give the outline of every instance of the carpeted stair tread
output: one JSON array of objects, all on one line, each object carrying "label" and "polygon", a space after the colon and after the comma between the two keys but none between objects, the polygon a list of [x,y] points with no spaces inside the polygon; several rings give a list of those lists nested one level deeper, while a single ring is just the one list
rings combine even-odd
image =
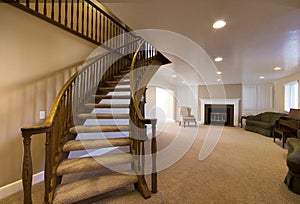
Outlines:
[{"label": "carpeted stair tread", "polygon": [[112,174],[114,175],[109,175],[96,178],[81,180],[68,184],[63,185],[59,185],[55,191],[54,204],[63,204],[72,203],[92,197],[98,195],[132,184],[137,183],[138,179],[136,175],[119,174]]},{"label": "carpeted stair tread", "polygon": [[98,156],[91,157],[73,158],[63,160],[59,165],[57,169],[57,175],[60,176],[68,174],[75,173],[90,171],[102,168],[102,167],[120,164],[130,163],[132,160],[132,156],[129,154],[124,153],[122,154],[110,154]]},{"label": "carpeted stair tread", "polygon": [[84,126],[84,125],[82,126],[77,126],[70,128],[70,132],[73,134],[80,133],[88,133],[105,132],[114,132],[129,131],[129,126],[127,125],[94,125],[90,125]]},{"label": "carpeted stair tread", "polygon": [[104,148],[108,147],[117,146],[128,146],[130,145],[130,141],[129,138],[125,137],[121,137],[123,138],[117,138],[99,139],[81,140],[71,140],[66,143],[63,147],[63,151],[66,152],[79,150],[92,149]]},{"label": "carpeted stair tread", "polygon": [[129,108],[129,104],[97,104],[89,103],[84,105],[87,107],[90,108]]},{"label": "carpeted stair tread", "polygon": [[83,114],[78,114],[78,118],[83,119],[127,119],[129,118],[129,114],[101,114],[85,113],[81,113]]},{"label": "carpeted stair tread", "polygon": [[129,99],[132,97],[129,95],[94,95],[93,98],[96,99]]},{"label": "carpeted stair tread", "polygon": [[97,89],[102,92],[113,92],[111,91],[118,92],[126,92],[130,91],[130,87],[115,87],[117,88],[113,87],[101,87]]}]

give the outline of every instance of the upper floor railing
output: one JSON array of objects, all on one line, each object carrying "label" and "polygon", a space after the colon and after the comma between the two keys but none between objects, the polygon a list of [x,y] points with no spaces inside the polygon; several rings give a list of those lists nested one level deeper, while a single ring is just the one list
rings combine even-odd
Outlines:
[{"label": "upper floor railing", "polygon": [[[133,30],[123,23],[98,2],[89,0],[2,0],[8,3],[38,17],[51,23],[78,36],[96,44],[106,46],[113,49],[118,48],[132,41],[137,37],[132,31]],[[122,36],[129,31],[131,36],[127,36],[123,38],[119,37],[117,41],[109,41],[117,36]]]}]

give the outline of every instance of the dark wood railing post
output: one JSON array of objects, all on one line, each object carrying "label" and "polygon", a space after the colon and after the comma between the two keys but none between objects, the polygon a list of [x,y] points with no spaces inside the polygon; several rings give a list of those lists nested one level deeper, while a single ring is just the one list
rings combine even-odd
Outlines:
[{"label": "dark wood railing post", "polygon": [[51,5],[51,19],[54,20],[54,4],[55,6],[54,1],[56,0],[52,0]]},{"label": "dark wood railing post", "polygon": [[157,170],[156,166],[157,150],[156,132],[156,126],[157,120],[155,119],[151,119],[152,131],[151,149],[152,161],[152,172],[151,176],[152,188],[152,193],[157,193]]},{"label": "dark wood railing post", "polygon": [[47,0],[44,0],[44,4],[43,15],[47,16]]},{"label": "dark wood railing post", "polygon": [[61,0],[59,0],[58,3],[58,10],[59,8],[58,15],[58,21],[61,25],[61,14],[62,10],[61,12],[62,7],[61,3],[62,4]]},{"label": "dark wood railing post", "polygon": [[39,2],[40,1],[36,0],[35,5],[35,11],[38,12],[39,12],[39,4],[38,6]]},{"label": "dark wood railing post", "polygon": [[32,166],[31,147],[31,136],[32,134],[28,132],[22,132],[24,149],[23,162],[22,180],[23,182],[24,201],[24,204],[31,204],[32,202],[31,189],[32,191],[32,177],[33,173]]},{"label": "dark wood railing post", "polygon": [[65,14],[64,12],[65,19],[65,23],[64,21],[66,28],[68,25],[68,0],[65,0]]},{"label": "dark wood railing post", "polygon": [[45,165],[44,182],[45,189],[44,200],[45,204],[51,203],[52,198],[50,197],[49,197],[51,190],[50,184],[51,176],[51,155],[50,151],[51,147],[50,138],[52,134],[52,128],[49,128],[46,132],[45,152]]}]

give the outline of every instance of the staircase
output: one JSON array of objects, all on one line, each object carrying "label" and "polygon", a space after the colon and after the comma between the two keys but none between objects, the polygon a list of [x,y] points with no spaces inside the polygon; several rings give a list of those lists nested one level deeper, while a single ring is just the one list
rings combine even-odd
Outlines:
[{"label": "staircase", "polygon": [[[86,61],[81,70],[76,72],[64,85],[55,100],[44,124],[36,126],[21,127],[24,148],[22,179],[23,180],[24,204],[32,204],[31,192],[33,171],[31,153],[31,138],[35,135],[45,134],[45,157],[44,180],[45,188],[44,203],[74,203],[86,200],[132,184],[146,200],[157,190],[156,153],[157,149],[156,138],[156,119],[144,119],[144,111],[146,86],[161,65],[171,63],[150,44],[137,35],[127,26],[101,5],[90,0],[64,1],[35,1],[3,0],[6,2],[65,30],[96,44],[101,45],[107,52]],[[151,161],[147,160],[147,166],[152,168],[150,172],[145,166],[145,142],[150,140]],[[151,175],[151,192],[145,178],[146,174]],[[152,128],[151,135],[147,134],[147,125]]]},{"label": "staircase", "polygon": [[[56,174],[63,177],[67,175],[85,172],[87,174],[92,171],[99,170],[100,172],[102,168],[112,169],[109,174],[81,180],[75,180],[74,182],[58,185],[54,195],[54,199],[53,203],[72,203],[120,188],[132,184],[138,184],[139,180],[136,172],[132,172],[131,166],[133,162],[133,158],[130,153],[129,122],[130,90],[130,81],[123,79],[130,70],[125,70],[106,82],[98,88],[99,95],[91,96],[91,103],[84,104],[85,108],[83,113],[78,114],[78,119],[83,122],[82,125],[78,125],[70,128],[70,133],[77,135],[76,139],[66,142],[63,147],[63,152],[73,155],[71,153],[86,150],[87,156],[81,157],[75,154],[74,157],[65,159],[58,165]],[[150,195],[149,190],[141,193],[147,199]],[[103,154],[101,149],[108,152]]]},{"label": "staircase", "polygon": [[[123,46],[105,55],[92,60],[73,76],[64,86],[58,95],[47,119],[43,126],[21,127],[24,146],[23,175],[24,203],[32,203],[31,196],[32,166],[30,147],[31,135],[46,133],[45,186],[45,203],[72,203],[88,199],[132,184],[145,199],[151,197],[151,193],[157,193],[156,150],[156,119],[145,119],[143,114],[145,99],[146,85],[161,65],[169,62],[165,57],[155,50],[152,46],[141,39],[137,39],[127,45],[136,52],[129,51],[129,54],[122,54]],[[150,145],[152,161],[148,166],[152,166],[152,172],[145,172],[145,144],[146,140],[151,140]],[[145,178],[145,174],[151,174],[151,192]],[[152,126],[152,135],[148,136],[146,123]]]}]

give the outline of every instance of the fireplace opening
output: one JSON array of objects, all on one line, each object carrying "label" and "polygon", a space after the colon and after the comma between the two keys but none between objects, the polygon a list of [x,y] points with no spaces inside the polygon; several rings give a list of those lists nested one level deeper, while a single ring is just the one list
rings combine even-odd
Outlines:
[{"label": "fireplace opening", "polygon": [[221,105],[209,104],[205,104],[205,117],[204,124],[208,125],[213,124],[211,125],[216,125],[233,126],[234,114],[234,105],[225,105],[227,104]]}]

